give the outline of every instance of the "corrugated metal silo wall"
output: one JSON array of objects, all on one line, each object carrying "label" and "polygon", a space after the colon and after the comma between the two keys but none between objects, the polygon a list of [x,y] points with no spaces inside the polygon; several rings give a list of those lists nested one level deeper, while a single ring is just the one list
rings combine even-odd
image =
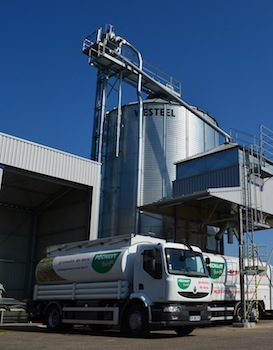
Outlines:
[{"label": "corrugated metal silo wall", "polygon": [[172,181],[175,180],[176,168],[174,163],[185,158],[205,151],[218,145],[218,139],[214,130],[198,118],[185,108],[177,105],[147,103],[144,110],[145,114],[144,122],[143,173],[142,194],[142,205],[165,198],[172,197]]},{"label": "corrugated metal silo wall", "polygon": [[[172,196],[172,182],[175,178],[176,169],[174,163],[189,156],[205,151],[218,145],[219,137],[216,132],[197,117],[180,105],[170,104],[162,100],[148,100],[144,104],[142,167],[141,200],[141,204],[146,204]],[[100,236],[109,236],[134,232],[134,227],[136,208],[137,161],[138,143],[138,104],[132,104],[123,107],[119,157],[115,157],[117,116],[116,110],[109,113],[105,125],[102,189],[103,194],[102,201]],[[163,230],[168,228],[159,220],[141,216],[141,223],[140,232],[152,231],[158,234],[164,235]]]},{"label": "corrugated metal silo wall", "polygon": [[[119,143],[117,140],[117,111],[112,111],[106,119],[104,133],[105,137],[103,146],[102,171],[102,181],[101,190],[102,196],[101,200],[100,223],[99,236],[103,237],[112,236],[133,232],[136,191],[137,156],[138,150],[138,120],[136,116],[127,121],[126,114],[123,108],[123,115]],[[119,146],[119,151],[116,150]],[[118,157],[116,154],[118,151]]]}]

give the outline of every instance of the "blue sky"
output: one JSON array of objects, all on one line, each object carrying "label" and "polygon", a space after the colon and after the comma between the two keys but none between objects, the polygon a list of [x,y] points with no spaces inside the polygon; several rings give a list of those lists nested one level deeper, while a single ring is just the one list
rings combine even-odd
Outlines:
[{"label": "blue sky", "polygon": [[[136,2],[123,1],[57,0],[0,0],[0,43],[1,47],[0,64],[0,132],[6,133],[88,158],[90,154],[95,90],[96,86],[96,70],[87,64],[87,57],[81,53],[82,42],[85,37],[107,22],[113,24],[116,34],[125,38],[141,52],[144,59],[182,82],[182,98],[188,103],[196,106],[212,115],[218,122],[220,127],[227,132],[231,129],[238,129],[250,134],[258,135],[260,123],[273,130],[272,108],[273,90],[273,0],[170,0],[166,2],[148,1],[140,0]],[[269,244],[267,233],[259,236],[262,243]]]}]

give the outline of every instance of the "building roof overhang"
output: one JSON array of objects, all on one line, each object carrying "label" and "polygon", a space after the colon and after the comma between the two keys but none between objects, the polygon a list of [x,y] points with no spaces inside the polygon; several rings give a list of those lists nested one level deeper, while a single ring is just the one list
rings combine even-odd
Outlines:
[{"label": "building roof overhang", "polygon": [[[210,226],[222,227],[225,223],[238,223],[239,219],[239,207],[242,206],[240,197],[242,189],[239,187],[234,187],[230,188],[211,188],[195,193],[162,200],[141,206],[139,210],[146,212],[174,217],[179,220],[184,220]],[[273,228],[273,213],[264,213],[266,218],[266,222],[263,226],[261,223],[255,225],[255,230],[266,229]]]}]

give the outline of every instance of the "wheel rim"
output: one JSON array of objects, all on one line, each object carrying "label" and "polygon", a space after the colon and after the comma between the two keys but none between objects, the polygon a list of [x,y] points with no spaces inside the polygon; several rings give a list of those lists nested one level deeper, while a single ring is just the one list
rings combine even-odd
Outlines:
[{"label": "wheel rim", "polygon": [[48,323],[50,327],[55,328],[57,326],[58,326],[60,318],[58,310],[54,309],[53,309],[49,312],[48,319]]},{"label": "wheel rim", "polygon": [[129,326],[131,330],[137,330],[141,329],[143,324],[142,316],[139,311],[135,311],[130,315],[129,320]]},{"label": "wheel rim", "polygon": [[[259,309],[256,309],[256,306],[252,306],[254,307],[251,307],[250,311],[246,316],[246,317],[256,321],[260,319]],[[242,310],[241,306],[239,306],[236,312],[236,320],[237,322],[241,322],[242,321],[244,317],[241,316],[241,312]]]},{"label": "wheel rim", "polygon": [[256,306],[253,306],[251,309],[251,315],[250,315],[255,322],[257,322],[258,321],[260,317],[259,308],[256,308]]}]

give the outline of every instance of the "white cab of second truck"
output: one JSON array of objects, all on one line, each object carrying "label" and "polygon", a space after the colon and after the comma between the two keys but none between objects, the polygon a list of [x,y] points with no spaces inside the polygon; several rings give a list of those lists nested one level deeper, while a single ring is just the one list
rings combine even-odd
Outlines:
[{"label": "white cab of second truck", "polygon": [[[206,261],[213,284],[213,299],[211,304],[212,322],[231,320],[236,322],[240,322],[243,316],[242,312],[240,286],[240,277],[239,258],[208,253],[204,253],[204,257]],[[246,310],[251,320],[256,321],[264,316],[273,316],[273,298],[272,275],[273,271],[272,266],[264,262],[258,262],[249,267],[247,265],[247,261],[245,261],[245,272],[244,277]]]},{"label": "white cab of second truck", "polygon": [[42,321],[46,324],[49,330],[55,331],[70,328],[77,324],[90,325],[91,330],[103,330],[113,326],[118,326],[125,334],[136,335],[145,335],[152,329],[173,329],[180,335],[187,335],[196,327],[210,324],[211,313],[208,304],[212,299],[212,283],[201,251],[198,247],[169,242],[165,240],[146,235],[138,235],[130,234],[111,238],[65,244],[48,247],[46,253],[46,257],[39,262],[36,269],[36,277],[37,283],[34,287],[33,300],[28,303],[28,311],[30,315],[30,319]]}]

